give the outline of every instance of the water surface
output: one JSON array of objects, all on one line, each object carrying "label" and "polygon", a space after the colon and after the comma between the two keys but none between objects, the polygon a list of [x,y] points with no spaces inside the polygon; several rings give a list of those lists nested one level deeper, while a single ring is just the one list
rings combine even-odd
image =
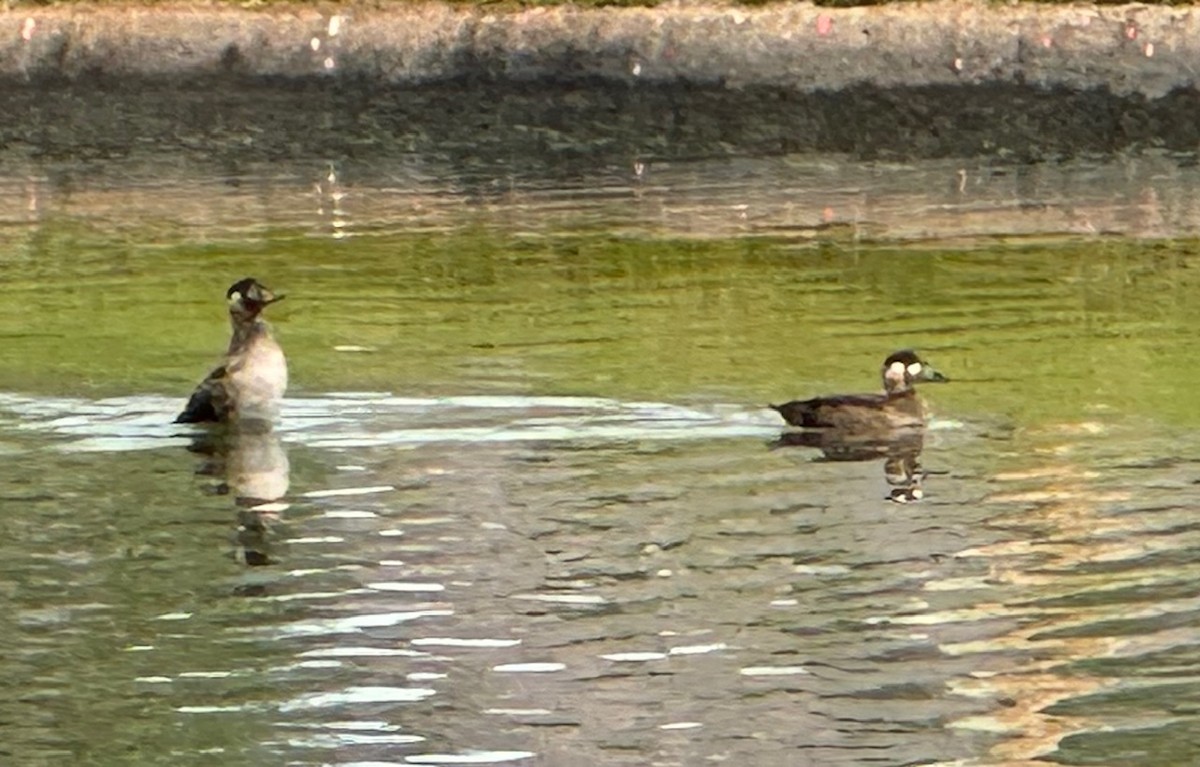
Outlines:
[{"label": "water surface", "polygon": [[[285,164],[222,176],[186,168],[103,165],[93,174],[16,163],[7,178],[0,311],[0,487],[6,695],[0,709],[3,750],[18,764],[701,764],[1024,764],[1182,765],[1194,763],[1197,555],[1198,406],[1189,348],[1200,300],[1188,168],[1167,158],[1058,168],[897,167],[792,159],[604,169],[573,184],[508,175],[509,187],[391,167]],[[896,504],[885,462],[774,444],[781,428],[764,403],[803,395],[874,389],[883,356],[914,345],[955,381],[925,389],[934,416],[920,446],[921,500]],[[222,443],[168,422],[226,341],[221,295],[248,272],[290,296],[271,311],[295,381],[276,434]]]}]

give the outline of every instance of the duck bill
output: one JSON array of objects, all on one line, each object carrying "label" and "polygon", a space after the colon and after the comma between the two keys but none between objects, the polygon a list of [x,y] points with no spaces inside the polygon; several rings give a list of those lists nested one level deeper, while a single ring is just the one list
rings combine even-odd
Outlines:
[{"label": "duck bill", "polygon": [[249,296],[252,301],[262,307],[275,303],[285,298],[283,294],[277,295],[265,286],[258,284],[253,292]]},{"label": "duck bill", "polygon": [[950,382],[949,378],[930,366],[928,365],[923,365],[917,380],[933,383],[941,383]]}]

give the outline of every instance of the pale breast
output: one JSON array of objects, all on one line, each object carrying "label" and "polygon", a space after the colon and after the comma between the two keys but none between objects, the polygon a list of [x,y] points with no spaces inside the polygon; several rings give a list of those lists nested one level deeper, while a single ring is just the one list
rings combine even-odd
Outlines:
[{"label": "pale breast", "polygon": [[277,419],[281,402],[287,387],[288,377],[286,359],[281,348],[269,335],[263,335],[254,339],[229,372],[227,385],[234,410],[239,420],[260,420],[273,421]]}]

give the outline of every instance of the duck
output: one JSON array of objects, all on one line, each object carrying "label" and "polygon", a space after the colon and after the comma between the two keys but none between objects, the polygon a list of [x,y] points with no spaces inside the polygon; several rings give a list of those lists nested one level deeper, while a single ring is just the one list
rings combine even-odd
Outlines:
[{"label": "duck", "polygon": [[835,430],[838,434],[855,435],[884,434],[898,430],[924,427],[925,418],[924,406],[914,386],[919,382],[946,382],[950,380],[926,362],[912,348],[891,353],[885,360],[881,370],[884,392],[880,394],[835,395],[787,402],[781,405],[770,405],[790,425],[804,429]]},{"label": "duck", "polygon": [[226,296],[232,334],[223,362],[198,385],[183,410],[175,419],[175,423],[206,423],[269,426],[277,419],[280,405],[288,383],[287,362],[282,349],[272,335],[270,327],[260,316],[266,307],[283,299],[251,276],[236,282],[227,289]]}]

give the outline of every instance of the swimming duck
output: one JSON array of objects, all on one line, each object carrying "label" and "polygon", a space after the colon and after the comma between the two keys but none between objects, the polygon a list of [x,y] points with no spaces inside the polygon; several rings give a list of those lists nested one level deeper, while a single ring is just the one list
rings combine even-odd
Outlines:
[{"label": "swimming duck", "polygon": [[280,403],[287,386],[287,367],[284,353],[272,336],[268,324],[259,317],[265,307],[282,299],[253,278],[245,278],[232,285],[226,293],[232,330],[232,335],[223,364],[211,372],[199,385],[178,417],[175,423],[255,423],[268,426],[277,418]]},{"label": "swimming duck", "polygon": [[831,429],[850,434],[887,432],[891,430],[918,427],[924,425],[924,408],[914,386],[918,381],[943,382],[950,380],[924,362],[913,350],[902,350],[889,355],[882,365],[883,394],[836,395],[769,406],[781,414],[787,423],[797,427]]}]

